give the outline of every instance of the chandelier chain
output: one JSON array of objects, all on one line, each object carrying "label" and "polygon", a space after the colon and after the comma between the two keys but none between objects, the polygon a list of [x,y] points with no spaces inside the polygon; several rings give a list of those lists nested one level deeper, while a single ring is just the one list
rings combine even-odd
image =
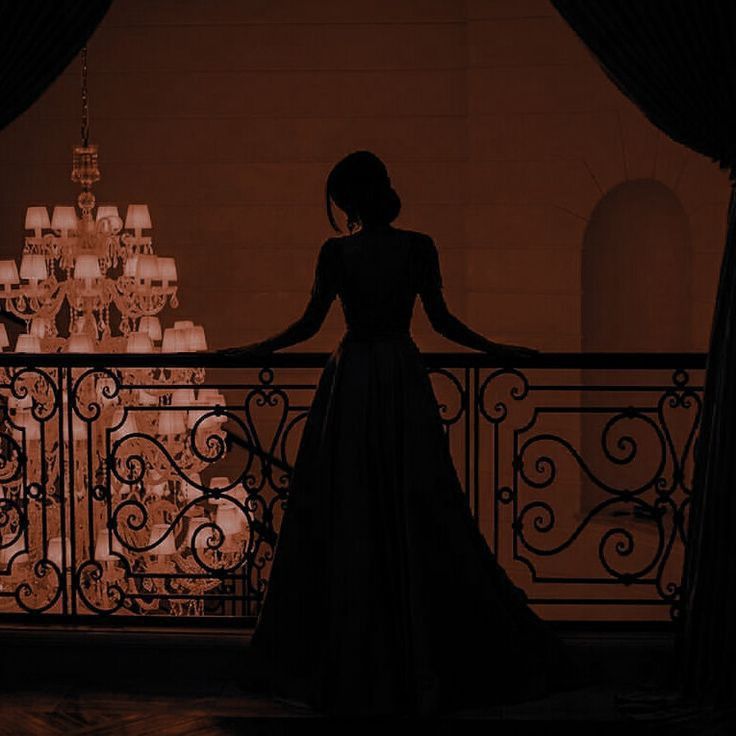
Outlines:
[{"label": "chandelier chain", "polygon": [[86,148],[89,143],[89,116],[88,93],[88,82],[87,47],[84,46],[81,53],[82,61],[82,74],[81,78],[82,84],[82,108],[81,135],[83,144]]}]

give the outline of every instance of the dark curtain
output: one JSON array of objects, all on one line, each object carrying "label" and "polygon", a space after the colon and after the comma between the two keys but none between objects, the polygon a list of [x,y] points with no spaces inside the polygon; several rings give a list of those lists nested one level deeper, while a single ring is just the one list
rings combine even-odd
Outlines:
[{"label": "dark curtain", "polygon": [[[650,121],[675,140],[714,160],[720,167],[730,170],[733,183],[736,160],[736,2],[713,0],[552,0],[552,4],[591,50],[614,83],[640,108]],[[677,682],[681,695],[714,705],[730,704],[736,697],[736,334],[736,206],[732,190],[726,241],[707,363],[705,398],[696,455],[682,595],[683,609],[679,627]]]},{"label": "dark curtain", "polygon": [[107,11],[112,0],[1,0],[0,5],[0,130],[28,108],[79,53]]}]

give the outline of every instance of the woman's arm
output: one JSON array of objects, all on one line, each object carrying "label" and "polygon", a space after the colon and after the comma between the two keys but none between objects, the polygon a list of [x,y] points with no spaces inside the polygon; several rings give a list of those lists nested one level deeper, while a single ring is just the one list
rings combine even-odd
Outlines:
[{"label": "woman's arm", "polygon": [[419,287],[419,293],[423,306],[433,328],[440,334],[452,341],[469,348],[511,359],[528,357],[539,352],[533,349],[519,346],[497,343],[474,331],[451,313],[444,299],[438,254],[434,242],[430,240],[425,246],[424,262]]},{"label": "woman's arm", "polygon": [[218,352],[231,355],[237,355],[247,353],[269,353],[304,341],[312,337],[318,332],[328,313],[331,305],[337,294],[337,282],[334,259],[335,258],[333,240],[329,239],[322,247],[317,262],[314,282],[309,300],[302,315],[284,330],[264,340],[241,347],[229,348]]}]

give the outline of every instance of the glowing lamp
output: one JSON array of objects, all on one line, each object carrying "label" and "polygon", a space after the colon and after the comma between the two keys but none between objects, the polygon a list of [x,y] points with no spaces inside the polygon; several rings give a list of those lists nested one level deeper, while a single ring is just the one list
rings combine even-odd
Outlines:
[{"label": "glowing lamp", "polygon": [[71,561],[71,548],[69,538],[64,539],[63,546],[61,537],[52,537],[48,543],[48,559],[60,569],[62,569],[63,562],[62,559],[62,550],[63,548],[66,565],[70,567]]},{"label": "glowing lamp", "polygon": [[207,547],[207,540],[212,537],[213,529],[207,528],[198,533],[196,532],[203,527],[211,523],[208,517],[201,516],[197,517],[190,517],[185,538],[185,546],[191,549],[194,542],[197,549],[203,549]]},{"label": "glowing lamp", "polygon": [[159,263],[160,277],[163,283],[166,284],[177,281],[177,271],[175,259],[171,257],[159,257],[158,262]]},{"label": "glowing lamp", "polygon": [[158,555],[172,555],[176,553],[176,548],[172,534],[166,534],[169,530],[169,525],[165,524],[153,524],[148,541],[148,546],[156,545],[153,549],[149,550],[149,554]]},{"label": "glowing lamp", "polygon": [[204,327],[200,325],[195,325],[189,329],[189,338],[188,336],[190,350],[195,351],[207,351],[207,344]]},{"label": "glowing lamp", "polygon": [[189,406],[196,403],[195,394],[194,390],[190,388],[186,389],[176,389],[172,391],[171,406]]},{"label": "glowing lamp", "polygon": [[95,352],[95,348],[93,340],[89,335],[79,333],[77,334],[72,334],[69,339],[67,346],[67,352],[72,353],[90,353]]},{"label": "glowing lamp", "polygon": [[139,326],[139,332],[148,334],[153,341],[162,340],[162,332],[159,318],[155,316],[143,316],[140,321]]},{"label": "glowing lamp", "polygon": [[[130,413],[126,413],[124,408],[120,407],[114,411],[112,422],[112,427],[117,427],[111,434],[111,440],[116,441],[121,440],[130,435],[138,431],[137,423],[134,414]],[[124,415],[125,417],[123,422]]]},{"label": "glowing lamp", "polygon": [[88,254],[83,254],[76,257],[74,268],[74,278],[84,280],[86,284],[90,284],[92,279],[97,279],[102,277],[99,262],[97,256]]},{"label": "glowing lamp", "polygon": [[187,338],[186,330],[174,328],[168,328],[164,330],[161,350],[163,353],[184,352],[189,351],[189,342]]},{"label": "glowing lamp", "polygon": [[5,291],[12,285],[19,283],[19,276],[16,264],[14,260],[0,260],[0,283]]},{"label": "glowing lamp", "polygon": [[65,233],[68,231],[75,231],[78,223],[75,208],[71,206],[57,206],[53,209],[51,221],[51,229]]},{"label": "glowing lamp", "polygon": [[15,352],[20,353],[41,353],[41,346],[39,336],[28,334],[20,334],[17,339]]},{"label": "glowing lamp", "polygon": [[24,253],[21,260],[20,276],[24,279],[28,280],[32,283],[36,283],[47,278],[47,268],[45,255],[37,254]]},{"label": "glowing lamp", "polygon": [[127,209],[125,224],[125,228],[131,230],[139,231],[143,229],[150,229],[152,226],[148,206],[144,204],[130,204]]},{"label": "glowing lamp", "polygon": [[201,475],[198,472],[194,471],[189,474],[190,476],[188,480],[182,481],[183,485],[184,494],[187,502],[194,501],[202,497],[202,491],[197,487],[202,485]]},{"label": "glowing lamp", "polygon": [[[118,559],[114,553],[122,555],[122,547],[115,534],[108,535],[108,531],[104,530],[100,530],[97,534],[96,538],[95,551],[94,556],[97,561],[110,561]],[[113,541],[110,546],[110,539]]]},{"label": "glowing lamp", "polygon": [[159,413],[158,422],[158,434],[166,436],[171,436],[184,434],[186,430],[185,418],[180,411],[163,411]]},{"label": "glowing lamp", "polygon": [[119,212],[117,206],[106,205],[102,205],[97,208],[96,215],[96,221],[99,222],[102,220],[120,220]]},{"label": "glowing lamp", "polygon": [[148,489],[151,495],[159,499],[165,495],[168,490],[168,484],[164,482],[161,483],[153,484]]},{"label": "glowing lamp", "polygon": [[123,273],[125,277],[135,278],[137,269],[138,256],[132,256],[126,260],[124,266]]},{"label": "glowing lamp", "polygon": [[158,397],[155,395],[143,389],[137,389],[138,404],[142,406],[154,406],[158,404]]},{"label": "glowing lamp", "polygon": [[239,533],[243,529],[245,520],[243,515],[239,508],[231,504],[225,505],[224,504],[219,506],[216,513],[215,520],[217,525],[223,532],[227,536]]},{"label": "glowing lamp", "polygon": [[25,229],[37,231],[36,235],[39,235],[41,229],[50,229],[51,227],[47,208],[44,206],[32,206],[27,208],[25,219]]},{"label": "glowing lamp", "polygon": [[140,281],[160,280],[159,260],[157,256],[149,255],[139,255],[137,258],[135,274],[135,278]]},{"label": "glowing lamp", "polygon": [[149,353],[153,352],[153,342],[148,333],[139,331],[129,333],[126,344],[126,352],[131,353]]},{"label": "glowing lamp", "polygon": [[[10,562],[15,555],[25,551],[23,535],[22,534],[10,545],[4,537],[0,540],[0,544],[7,544],[9,545],[7,546],[0,547],[0,561],[6,564]],[[7,534],[8,538],[12,538],[13,534]]]},{"label": "glowing lamp", "polygon": [[5,324],[0,323],[0,350],[2,350],[10,345],[10,344]]}]

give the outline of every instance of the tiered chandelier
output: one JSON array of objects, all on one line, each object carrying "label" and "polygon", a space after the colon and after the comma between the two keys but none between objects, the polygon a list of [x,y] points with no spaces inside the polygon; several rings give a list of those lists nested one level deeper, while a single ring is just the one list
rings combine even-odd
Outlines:
[{"label": "tiered chandelier", "polygon": [[[203,615],[205,593],[222,585],[217,573],[241,565],[249,534],[246,523],[244,486],[225,477],[201,478],[216,457],[225,455],[224,396],[217,388],[204,386],[204,369],[183,367],[70,368],[70,385],[58,393],[44,370],[2,368],[0,375],[0,438],[15,447],[24,472],[9,472],[10,460],[0,481],[0,589],[22,591],[24,610],[43,610],[58,603],[59,585],[73,579],[89,611],[110,612],[125,607],[131,613],[158,612],[164,599],[173,615]],[[183,320],[162,331],[157,314],[167,305],[177,306],[177,263],[154,254],[149,208],[144,204],[129,204],[124,220],[115,205],[97,205],[91,186],[100,179],[97,146],[89,142],[86,48],[82,53],[82,145],[75,146],[71,180],[82,185],[76,206],[55,206],[50,217],[46,206],[28,206],[25,221],[27,233],[19,269],[14,260],[0,261],[0,296],[7,311],[27,324],[14,347],[17,352],[134,353],[206,351],[204,328]],[[18,598],[0,597],[0,610],[12,610]],[[60,412],[71,420],[64,427],[48,419]],[[0,349],[9,344],[6,328],[0,323]],[[71,569],[72,551],[79,555],[73,575],[63,577]],[[110,516],[117,508],[127,509],[120,522]],[[110,487],[102,492],[96,484],[107,475]],[[68,324],[62,330],[57,323],[68,316]],[[152,575],[143,584],[139,573]]]},{"label": "tiered chandelier", "polygon": [[[0,260],[0,296],[8,312],[25,321],[27,333],[19,335],[15,348],[17,352],[155,352],[176,352],[206,350],[204,328],[182,320],[163,332],[157,315],[167,304],[177,308],[177,271],[175,258],[158,256],[154,253],[149,207],[144,204],[129,204],[124,220],[115,205],[97,205],[91,186],[101,178],[98,160],[98,145],[89,143],[89,122],[86,48],[82,53],[82,144],[74,147],[71,180],[82,185],[76,206],[55,206],[50,217],[46,206],[27,207],[25,223],[27,233],[19,270],[14,260]],[[57,318],[65,302],[68,306],[68,326],[60,331]],[[0,347],[7,347],[9,343],[5,327],[0,324]],[[119,322],[114,326],[111,310],[119,315]]]}]

